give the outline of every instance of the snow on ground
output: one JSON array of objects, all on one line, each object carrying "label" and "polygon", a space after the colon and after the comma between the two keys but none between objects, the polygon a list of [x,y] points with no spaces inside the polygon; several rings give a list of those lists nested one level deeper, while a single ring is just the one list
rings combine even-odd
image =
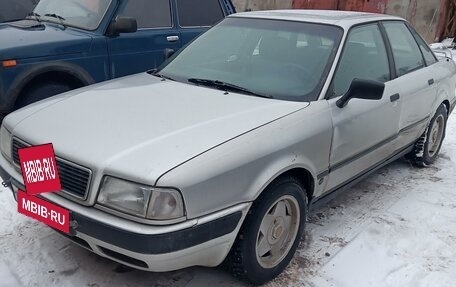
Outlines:
[{"label": "snow on ground", "polygon": [[[396,162],[380,170],[343,194],[326,206],[314,211],[309,217],[306,236],[289,268],[267,287],[284,286],[352,287],[365,286],[452,287],[456,285],[456,114],[450,120],[445,141],[440,157],[434,166],[424,169],[416,169],[403,161]],[[17,213],[15,203],[9,191],[2,188],[0,192],[0,286],[86,286],[90,287],[113,286],[184,286],[191,287],[208,286],[229,287],[246,285],[237,281],[220,268],[194,268],[168,273],[152,273],[128,270],[113,262],[93,254],[79,247],[42,225]]]}]

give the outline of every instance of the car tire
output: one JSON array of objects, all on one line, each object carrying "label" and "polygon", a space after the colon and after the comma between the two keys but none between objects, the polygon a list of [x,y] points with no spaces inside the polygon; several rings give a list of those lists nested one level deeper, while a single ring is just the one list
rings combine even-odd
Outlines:
[{"label": "car tire", "polygon": [[441,147],[445,136],[447,120],[448,115],[446,107],[442,104],[440,105],[435,114],[431,120],[425,132],[418,140],[415,144],[414,149],[409,155],[408,158],[411,160],[412,164],[418,167],[425,167],[433,164],[438,156]]},{"label": "car tire", "polygon": [[293,257],[298,246],[304,231],[308,202],[306,192],[301,183],[295,177],[281,177],[272,183],[252,205],[227,259],[227,265],[234,276],[253,284],[260,285],[273,279],[285,269]]},{"label": "car tire", "polygon": [[63,83],[53,82],[43,84],[39,85],[35,85],[28,90],[22,98],[18,100],[17,108],[21,108],[30,104],[50,97],[55,95],[69,91],[72,88],[68,85]]}]

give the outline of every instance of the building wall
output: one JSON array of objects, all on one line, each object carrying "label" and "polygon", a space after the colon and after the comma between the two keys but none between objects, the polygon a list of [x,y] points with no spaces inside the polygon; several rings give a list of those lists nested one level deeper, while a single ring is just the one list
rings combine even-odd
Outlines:
[{"label": "building wall", "polygon": [[339,0],[323,0],[315,1],[303,0],[293,0],[293,7],[295,8],[310,9],[320,9],[327,10],[325,9],[337,10],[338,8],[338,4]]},{"label": "building wall", "polygon": [[440,9],[442,0],[351,0],[233,0],[238,12],[256,10],[283,9],[299,8],[314,9],[329,9],[352,10],[358,10],[370,12],[376,12],[399,16],[407,19],[428,42],[434,42],[438,37],[438,25],[441,13]]},{"label": "building wall", "polygon": [[317,0],[293,0],[293,8],[314,9],[332,9],[337,10],[356,11],[360,11],[376,13],[385,13],[386,6],[387,4],[387,0]]},{"label": "building wall", "polygon": [[293,0],[233,0],[234,5],[235,5],[238,12],[260,10],[283,9],[291,9]]},{"label": "building wall", "polygon": [[386,10],[387,14],[399,16],[408,20],[423,37],[429,42],[435,41],[437,37],[437,27],[439,22],[441,1],[439,0],[428,0],[424,1],[420,0],[389,0]]}]

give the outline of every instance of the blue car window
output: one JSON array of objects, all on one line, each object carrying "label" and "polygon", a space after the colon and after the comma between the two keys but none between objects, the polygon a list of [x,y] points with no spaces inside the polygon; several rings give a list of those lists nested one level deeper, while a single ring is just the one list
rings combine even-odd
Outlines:
[{"label": "blue car window", "polygon": [[138,29],[157,28],[164,28],[172,26],[171,5],[169,0],[130,0],[126,5],[120,16],[132,17],[136,19],[138,24]]}]

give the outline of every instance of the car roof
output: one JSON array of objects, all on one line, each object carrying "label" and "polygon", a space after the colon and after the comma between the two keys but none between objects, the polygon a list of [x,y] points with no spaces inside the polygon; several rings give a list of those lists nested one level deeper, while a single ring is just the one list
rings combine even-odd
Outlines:
[{"label": "car roof", "polygon": [[326,10],[303,10],[295,9],[293,10],[272,10],[248,12],[244,12],[231,15],[230,17],[260,18],[265,19],[283,20],[305,22],[319,23],[335,25],[345,28],[349,28],[354,25],[367,22],[386,20],[396,20],[405,21],[402,18],[388,15],[371,13],[346,11]]}]

